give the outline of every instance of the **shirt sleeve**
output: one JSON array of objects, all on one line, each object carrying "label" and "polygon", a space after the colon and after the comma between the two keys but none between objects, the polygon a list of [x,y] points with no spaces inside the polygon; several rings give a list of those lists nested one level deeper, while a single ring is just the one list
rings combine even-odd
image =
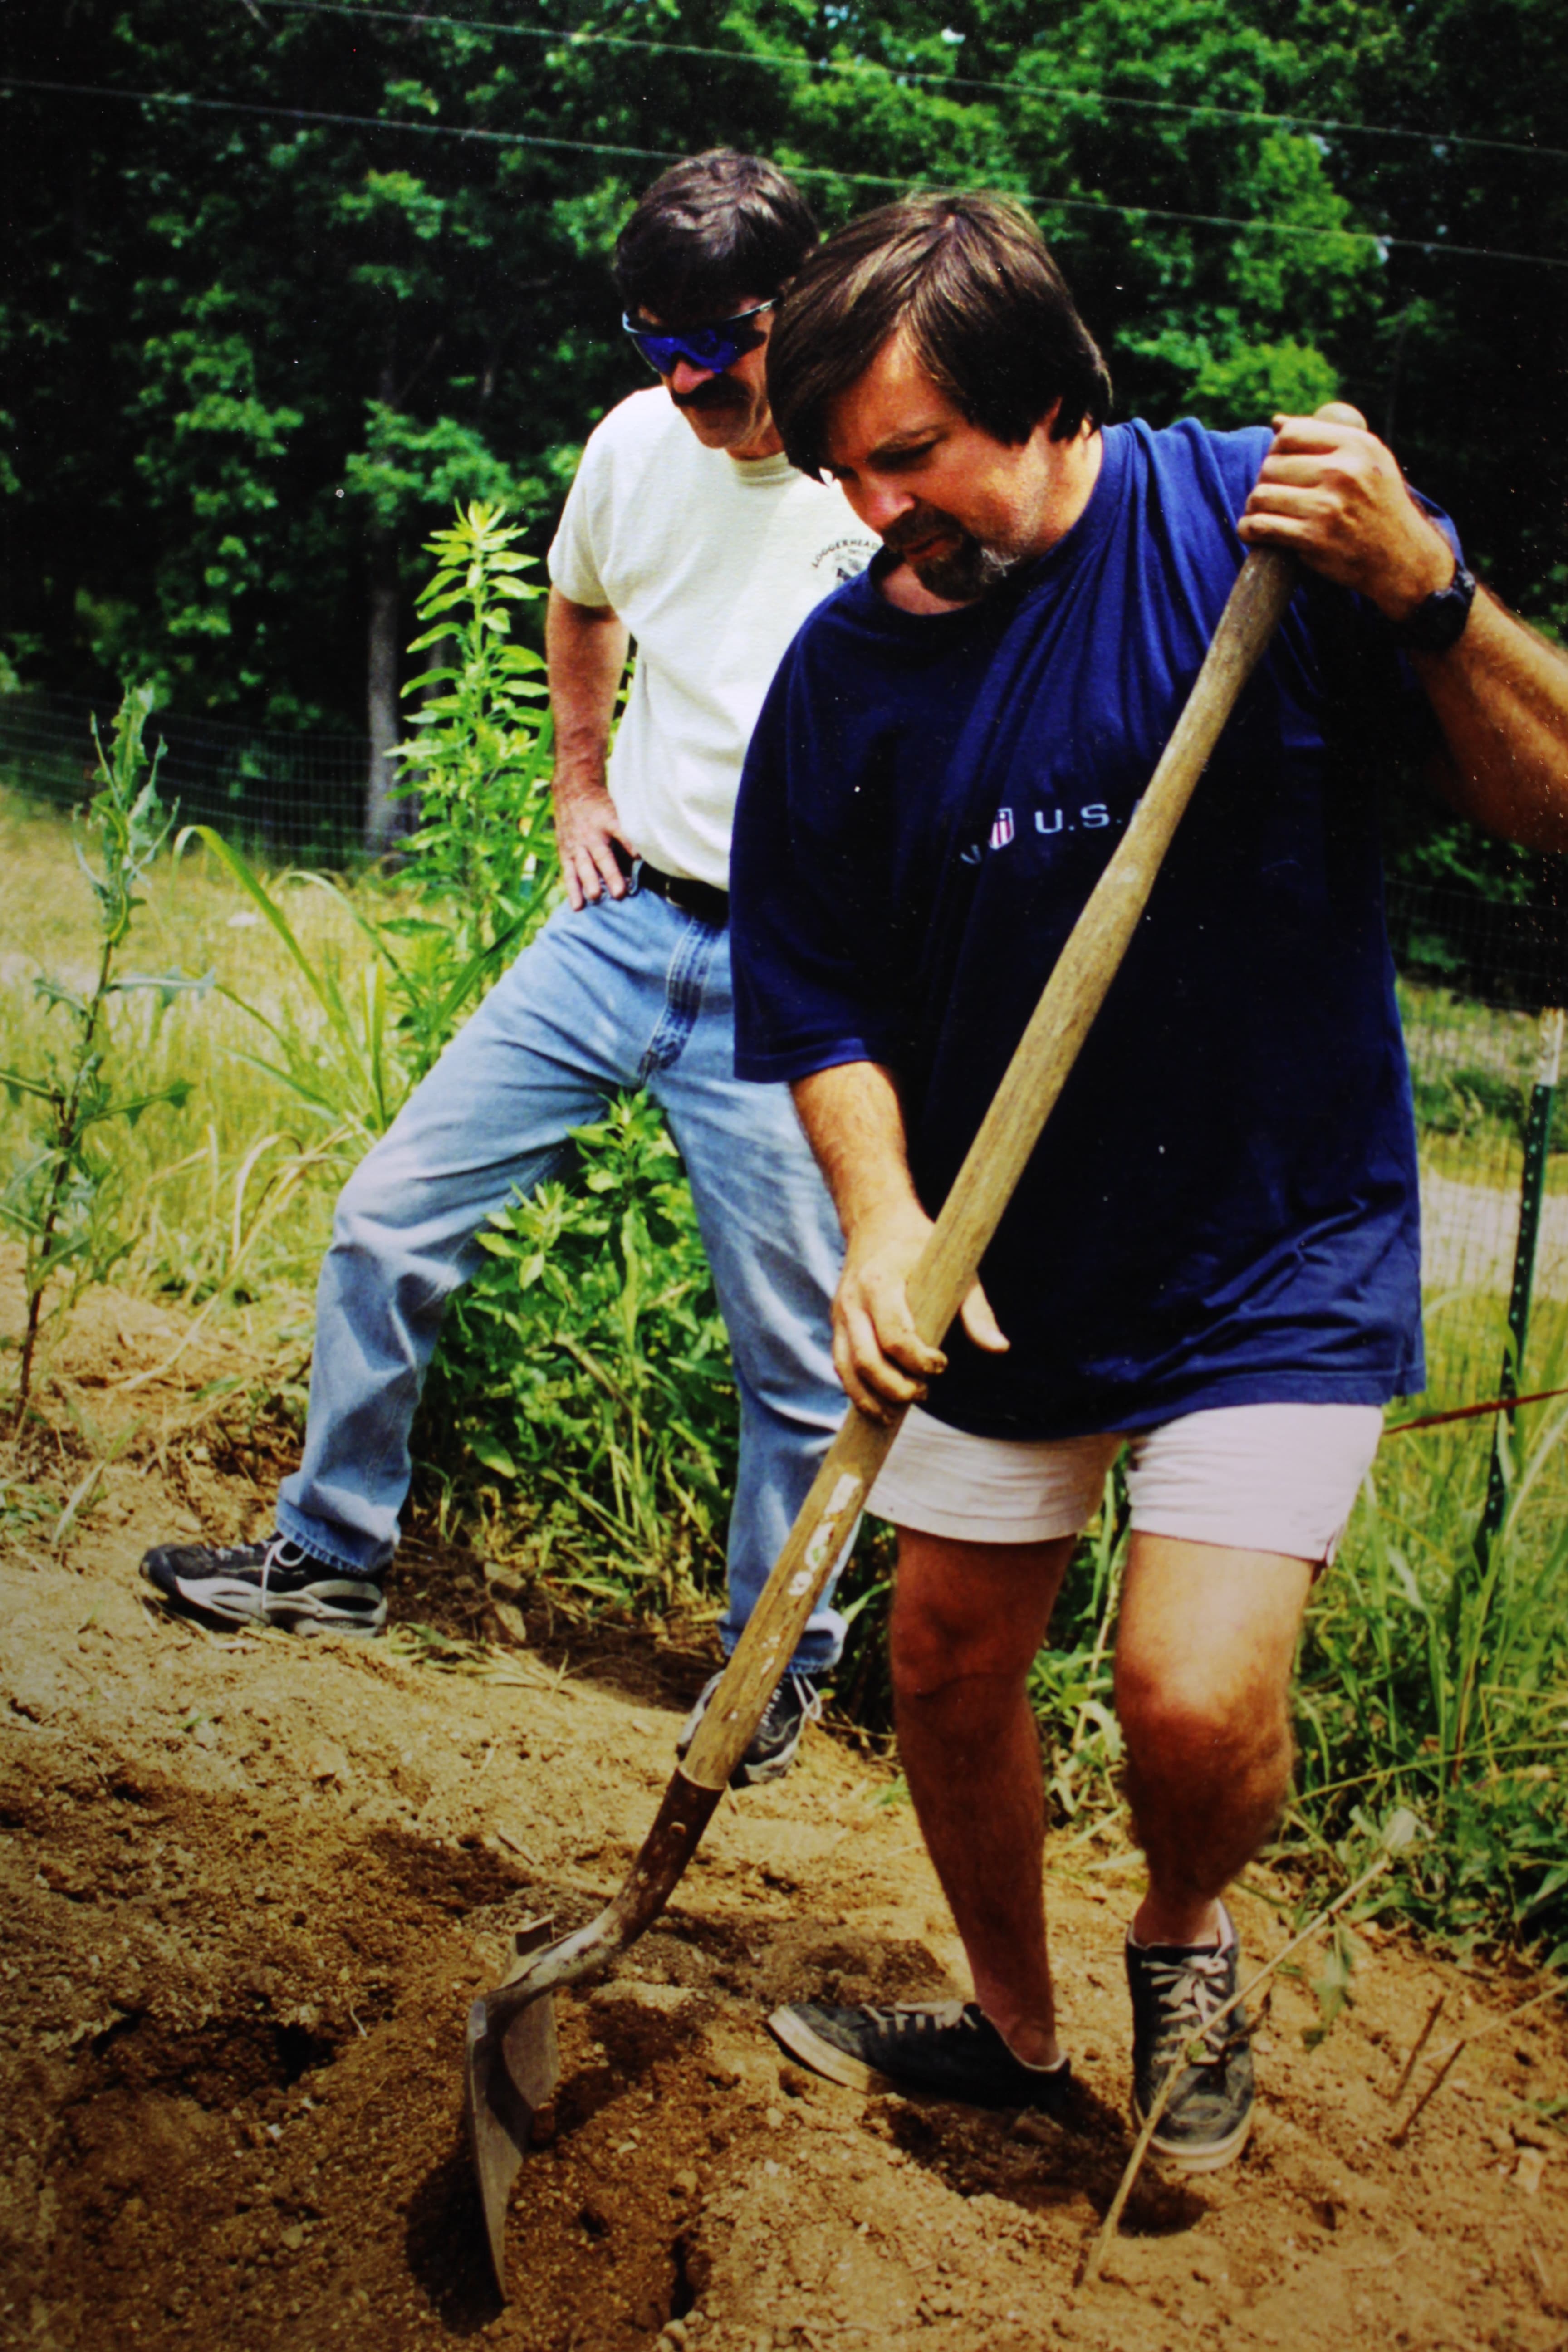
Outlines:
[{"label": "shirt sleeve", "polygon": [[613,602],[604,587],[600,566],[603,555],[595,551],[595,526],[605,506],[600,492],[608,457],[598,430],[589,438],[546,558],[551,583],[572,603],[596,609],[607,608]]},{"label": "shirt sleeve", "polygon": [[864,746],[838,724],[844,700],[828,690],[806,648],[810,623],[784,656],[753,732],[743,770],[731,849],[731,926],[736,1005],[736,1076],[754,1081],[792,1080],[856,1060],[896,1064],[902,1024],[887,955],[886,842],[878,854],[863,836],[880,795],[868,783]]}]

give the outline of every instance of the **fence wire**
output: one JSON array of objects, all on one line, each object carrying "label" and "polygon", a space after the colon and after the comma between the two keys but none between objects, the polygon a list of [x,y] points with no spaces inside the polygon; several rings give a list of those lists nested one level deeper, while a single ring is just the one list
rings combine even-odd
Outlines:
[{"label": "fence wire", "polygon": [[[1428,1381],[1423,1409],[1445,1409],[1498,1392],[1508,1341],[1507,1313],[1520,1230],[1526,1125],[1533,1092],[1542,1075],[1543,1014],[1568,997],[1568,924],[1559,905],[1500,906],[1457,892],[1397,882],[1389,886],[1388,912],[1419,1136]],[[1563,1361],[1568,1318],[1568,1100],[1560,1089],[1553,1104],[1533,1278],[1533,1307],[1518,1382],[1522,1391],[1552,1384],[1552,1368]]]},{"label": "fence wire", "polygon": [[[164,745],[158,788],[166,805],[178,802],[181,823],[206,823],[274,861],[342,865],[363,845],[371,748],[369,738],[262,730],[160,710],[145,730],[149,748]],[[33,799],[67,808],[84,803],[98,780],[91,731],[95,721],[107,745],[115,706],[78,698],[22,692],[0,696],[0,782]]]}]

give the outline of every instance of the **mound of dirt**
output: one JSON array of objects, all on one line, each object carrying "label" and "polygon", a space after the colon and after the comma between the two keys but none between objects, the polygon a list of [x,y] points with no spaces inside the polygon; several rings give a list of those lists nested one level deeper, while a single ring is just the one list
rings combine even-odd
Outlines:
[{"label": "mound of dirt", "polygon": [[[1189,2185],[1146,2179],[1098,2287],[1073,2284],[1126,2159],[1127,2018],[1119,1943],[1137,1884],[1137,1857],[1062,1832],[1052,1858],[1053,1928],[1068,2044],[1088,2094],[1080,2128],[858,2095],[818,2082],[781,2058],[762,2021],[781,2000],[937,1997],[963,1986],[962,1958],[907,1808],[887,1769],[816,1732],[785,1782],[724,1801],[668,1915],[605,1983],[559,2000],[563,2083],[520,2176],[508,2229],[514,2303],[496,2305],[460,2135],[460,2048],[468,2001],[500,1973],[510,1930],[539,1914],[574,1927],[613,1893],[656,1808],[697,1654],[663,1665],[618,1641],[595,1654],[492,1650],[479,1671],[442,1673],[394,1645],[214,1635],[159,1615],[139,1593],[135,1559],[184,1516],[255,1525],[260,1488],[215,1465],[209,1488],[171,1487],[151,1442],[107,1471],[73,1537],[16,1508],[0,1542],[0,2342],[75,2352],[187,2345],[389,2352],[479,2336],[525,2352],[630,2352],[635,2346],[1012,2352],[1069,2342],[1130,2352],[1207,2341],[1286,2347],[1493,2347],[1536,2352],[1568,2341],[1568,2166],[1552,2117],[1568,2104],[1564,2024],[1551,2006],[1475,2044],[1399,2148],[1390,2093],[1438,1992],[1447,2000],[1434,2053],[1533,1990],[1436,1965],[1395,1937],[1368,1938],[1350,2013],[1314,2048],[1316,1954],[1276,1983],[1257,2038],[1263,2104],[1252,2144],[1231,2171]],[[1249,1957],[1278,1949],[1286,1931],[1265,1898],[1235,1905]]]}]

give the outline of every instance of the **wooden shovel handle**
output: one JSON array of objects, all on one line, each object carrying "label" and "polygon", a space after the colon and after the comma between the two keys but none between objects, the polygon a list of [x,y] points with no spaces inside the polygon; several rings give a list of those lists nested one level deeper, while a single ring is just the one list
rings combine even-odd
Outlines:
[{"label": "wooden shovel handle", "polygon": [[[980,1264],[1126,951],[1173,835],[1243,687],[1262,656],[1290,600],[1296,573],[1288,557],[1255,550],[1245,560],[1188,701],[1134,815],[1068,938],[957,1176],[907,1287],[914,1320],[923,1338],[939,1344],[973,1285]],[[903,1417],[876,1423],[851,1405],[679,1769],[685,1780],[710,1790],[722,1790],[747,1746],[851,1530]]]}]

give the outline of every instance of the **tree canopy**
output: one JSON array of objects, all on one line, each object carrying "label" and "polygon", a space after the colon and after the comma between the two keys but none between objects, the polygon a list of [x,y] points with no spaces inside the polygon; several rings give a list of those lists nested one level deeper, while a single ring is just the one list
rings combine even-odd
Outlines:
[{"label": "tree canopy", "polygon": [[1561,520],[1568,478],[1558,425],[1568,356],[1568,13],[1541,0],[523,0],[503,25],[491,0],[449,0],[438,15],[356,0],[231,0],[222,9],[9,0],[0,100],[9,267],[0,312],[0,631],[22,677],[80,691],[128,672],[152,678],[174,705],[282,725],[363,725],[371,617],[406,627],[422,541],[460,496],[506,499],[542,547],[586,430],[640,375],[618,327],[605,257],[632,199],[669,157],[721,142],[763,151],[797,173],[827,226],[912,184],[986,185],[1022,195],[1045,227],[1110,358],[1121,413],[1229,425],[1345,396],[1391,436],[1411,476],[1450,508],[1499,592],[1552,629],[1568,621]]}]

